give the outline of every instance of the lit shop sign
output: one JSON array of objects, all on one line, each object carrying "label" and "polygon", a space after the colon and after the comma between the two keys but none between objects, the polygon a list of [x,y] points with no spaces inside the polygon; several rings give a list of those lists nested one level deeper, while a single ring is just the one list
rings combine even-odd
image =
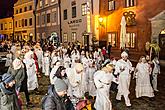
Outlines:
[{"label": "lit shop sign", "polygon": [[82,19],[76,19],[78,20],[73,20],[68,22],[68,24],[81,23],[82,21]]}]

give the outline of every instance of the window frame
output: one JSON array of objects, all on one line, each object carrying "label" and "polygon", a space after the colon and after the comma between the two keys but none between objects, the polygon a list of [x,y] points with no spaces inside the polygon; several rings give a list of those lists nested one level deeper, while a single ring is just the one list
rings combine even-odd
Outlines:
[{"label": "window frame", "polygon": [[24,8],[24,12],[27,12],[27,7],[25,6]]},{"label": "window frame", "polygon": [[[114,0],[108,0],[108,11],[114,11],[116,8],[116,1]],[[112,6],[113,4],[113,6],[110,10],[110,2]]]},{"label": "window frame", "polygon": [[[46,14],[46,23],[51,23],[51,14],[49,13]],[[49,15],[49,20],[48,20],[48,15]],[[48,21],[49,21],[49,22]]]},{"label": "window frame", "polygon": [[[81,12],[82,16],[88,15],[87,14],[88,10],[87,5],[87,3],[83,3],[81,6]],[[83,6],[84,6],[84,7],[83,8]]]},{"label": "window frame", "polygon": [[31,18],[29,18],[29,26],[32,26],[33,24],[33,19]]},{"label": "window frame", "polygon": [[[126,35],[126,48],[135,49],[136,47],[136,39],[137,35],[136,32],[127,32]],[[128,37],[129,37],[129,41],[128,42]],[[129,33],[129,36],[128,35]],[[134,34],[134,35],[133,36],[133,34]],[[134,37],[134,38],[133,39],[133,37]],[[130,44],[129,45],[129,43],[130,43]]]},{"label": "window frame", "polygon": [[69,34],[65,33],[63,35],[63,42],[66,43],[68,42],[68,35]]},{"label": "window frame", "polygon": [[[68,18],[68,12],[66,8],[63,12],[64,21],[65,20],[69,19]],[[65,14],[65,12],[66,12],[66,13]],[[65,15],[66,15],[66,16],[65,17]]]},{"label": "window frame", "polygon": [[[117,44],[118,32],[108,32],[107,34],[107,38],[108,44],[110,42],[112,46],[112,48],[117,48],[118,45]],[[115,38],[115,44],[112,42],[114,42],[113,35],[116,35],[114,36]],[[109,38],[109,35],[111,35],[111,38]]]},{"label": "window frame", "polygon": [[72,9],[72,18],[76,18],[77,15],[76,6],[73,6]]},{"label": "window frame", "polygon": [[134,7],[136,4],[136,0],[125,0],[125,6],[126,8],[130,7]]},{"label": "window frame", "polygon": [[74,42],[77,40],[77,33],[76,32],[72,32],[71,35],[71,41]]}]

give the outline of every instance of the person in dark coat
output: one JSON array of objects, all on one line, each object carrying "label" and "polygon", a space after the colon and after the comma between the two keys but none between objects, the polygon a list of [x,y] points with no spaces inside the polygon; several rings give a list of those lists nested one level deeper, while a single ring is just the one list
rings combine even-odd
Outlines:
[{"label": "person in dark coat", "polygon": [[55,80],[55,84],[50,86],[48,89],[48,94],[47,92],[46,96],[43,97],[42,102],[42,110],[66,110],[65,104],[65,100],[63,100],[63,98],[66,94],[67,89],[67,85],[63,80],[58,78],[58,79]]},{"label": "person in dark coat", "polygon": [[8,73],[6,73],[2,75],[2,79],[0,83],[0,110],[21,110],[21,108],[18,103],[18,99],[15,89],[15,81],[14,76]]},{"label": "person in dark coat", "polygon": [[109,43],[108,48],[108,53],[110,59],[111,50],[112,46],[110,42]]}]

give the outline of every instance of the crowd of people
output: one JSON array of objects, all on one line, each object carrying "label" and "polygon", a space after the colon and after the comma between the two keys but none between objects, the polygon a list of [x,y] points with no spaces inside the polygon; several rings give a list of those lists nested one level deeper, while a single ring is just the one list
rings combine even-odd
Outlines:
[{"label": "crowd of people", "polygon": [[[131,102],[129,98],[129,88],[131,79],[131,75],[136,81],[136,85],[135,89],[136,93],[136,98],[139,98],[143,96],[148,96],[152,101],[154,98],[154,91],[158,92],[157,85],[157,75],[160,74],[160,69],[158,57],[155,57],[152,61],[149,56],[142,56],[139,61],[135,69],[129,59],[128,54],[125,50],[121,54],[121,59],[110,58],[110,50],[107,51],[105,47],[101,49],[97,48],[93,51],[87,51],[85,48],[76,46],[72,44],[67,45],[67,47],[63,46],[58,46],[48,45],[44,47],[40,47],[40,43],[35,43],[31,45],[27,43],[22,46],[18,43],[14,43],[8,51],[6,64],[5,65],[8,69],[7,73],[3,74],[1,79],[0,88],[0,104],[0,109],[5,110],[21,110],[21,103],[20,92],[24,92],[26,97],[26,101],[27,107],[32,105],[29,96],[29,91],[33,91],[37,94],[39,94],[38,87],[39,87],[38,80],[44,76],[50,80],[50,85],[47,94],[43,97],[41,102],[43,110],[69,110],[82,109],[81,105],[83,101],[87,101],[86,105],[90,104],[90,109],[95,110],[112,110],[113,107],[111,102],[110,95],[110,88],[114,82],[117,86],[117,90],[116,101],[120,103],[122,95],[124,97],[126,106],[131,108]],[[89,101],[91,98],[95,102]],[[111,45],[107,48],[110,49]]]}]

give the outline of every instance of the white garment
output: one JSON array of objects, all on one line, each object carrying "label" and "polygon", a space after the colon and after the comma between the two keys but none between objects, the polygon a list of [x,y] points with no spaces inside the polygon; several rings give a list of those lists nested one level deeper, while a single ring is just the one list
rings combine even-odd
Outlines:
[{"label": "white garment", "polygon": [[26,66],[28,79],[27,82],[28,90],[35,90],[33,89],[38,88],[38,84],[36,72],[37,71],[36,68],[34,59],[30,58],[32,59],[28,58],[26,59],[24,59],[23,62],[24,62]]},{"label": "white garment", "polygon": [[6,55],[7,61],[6,59],[5,67],[7,67],[11,65],[12,63],[12,57],[13,57],[11,53],[9,53]]},{"label": "white garment", "polygon": [[136,97],[138,98],[142,96],[153,97],[154,97],[153,89],[152,88],[150,82],[150,67],[148,63],[138,63],[136,67],[137,72],[136,73],[136,79],[137,77],[136,82],[136,90],[135,88],[136,92]]},{"label": "white garment", "polygon": [[58,57],[57,56],[53,56],[52,59],[51,64],[51,68],[53,68],[55,64],[58,60]]},{"label": "white garment", "polygon": [[71,60],[70,57],[66,56],[64,58],[64,66],[65,68],[69,68],[71,64]]},{"label": "white garment", "polygon": [[112,110],[112,105],[110,100],[109,99],[109,92],[112,79],[112,74],[107,73],[103,72],[105,71],[99,70],[95,73],[94,78],[94,82],[96,86],[97,90],[96,91],[96,100],[94,105],[96,109],[97,110]]},{"label": "white garment", "polygon": [[130,84],[131,76],[130,74],[132,70],[132,64],[129,60],[125,61],[122,59],[118,60],[116,63],[115,70],[115,74],[119,74],[119,79],[118,92],[116,98],[117,100],[121,100],[121,96],[123,95],[124,97],[126,106],[131,106],[130,101],[128,96],[130,92],[129,93],[129,88]]},{"label": "white garment", "polygon": [[50,77],[49,75],[50,79],[50,84],[54,84],[55,80],[54,81],[54,76],[59,66],[54,66],[50,73]]},{"label": "white garment", "polygon": [[38,60],[39,70],[42,66],[42,62],[43,56],[43,51],[42,50],[38,50],[38,48],[35,52],[37,56]]},{"label": "white garment", "polygon": [[94,74],[96,71],[96,69],[92,67],[89,67],[87,70],[87,78],[88,84],[87,84],[89,95],[94,96],[96,96],[96,87],[94,83]]},{"label": "white garment", "polygon": [[71,97],[74,96],[78,98],[82,98],[82,96],[83,96],[85,92],[84,93],[83,82],[83,74],[85,73],[77,74],[77,73],[75,69],[73,68],[67,68],[66,71],[66,73],[68,77],[69,82],[71,87],[70,86],[71,90],[70,93],[68,93]]},{"label": "white garment", "polygon": [[45,73],[45,76],[49,76],[50,72],[50,61],[49,57],[43,57],[43,63],[42,61],[43,65],[42,67],[44,68],[42,69],[43,71],[41,72]]}]

